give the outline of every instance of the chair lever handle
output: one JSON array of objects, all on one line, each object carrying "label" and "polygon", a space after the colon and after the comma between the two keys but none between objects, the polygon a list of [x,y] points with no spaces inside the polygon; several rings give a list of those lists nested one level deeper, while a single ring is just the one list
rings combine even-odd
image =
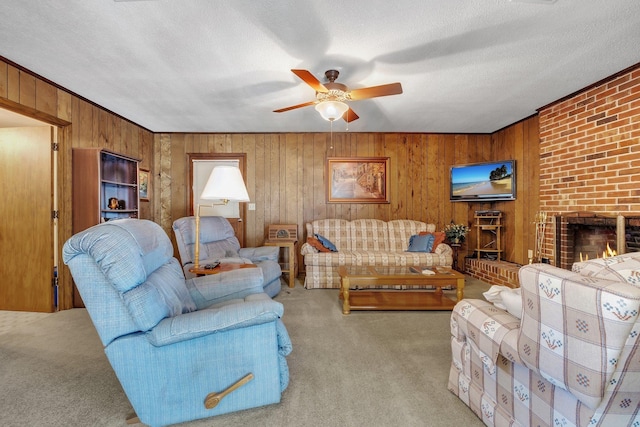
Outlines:
[{"label": "chair lever handle", "polygon": [[228,394],[232,392],[252,380],[255,376],[251,373],[249,373],[233,384],[226,389],[220,392],[215,392],[209,393],[206,397],[204,401],[204,406],[208,409],[212,409]]}]

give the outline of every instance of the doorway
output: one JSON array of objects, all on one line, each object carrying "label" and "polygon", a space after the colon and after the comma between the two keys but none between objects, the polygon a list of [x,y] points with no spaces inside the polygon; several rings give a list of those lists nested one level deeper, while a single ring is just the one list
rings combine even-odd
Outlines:
[{"label": "doorway", "polygon": [[[246,153],[189,153],[189,186],[190,192],[189,203],[190,215],[195,215],[195,207],[198,203],[196,194],[200,194],[204,187],[213,167],[224,164],[238,167],[243,177],[246,177]],[[222,216],[226,218],[234,229],[235,234],[239,241],[241,247],[245,246],[244,240],[246,207],[245,203],[230,202],[229,205],[204,207],[201,211],[201,216]]]},{"label": "doorway", "polygon": [[0,193],[4,196],[0,208],[0,237],[0,269],[3,275],[3,285],[0,289],[0,309],[18,311],[51,312],[56,310],[57,306],[54,278],[56,232],[52,215],[55,204],[54,200],[55,188],[54,175],[56,158],[52,149],[52,139],[58,129],[47,124],[33,120],[30,126],[0,128]]}]

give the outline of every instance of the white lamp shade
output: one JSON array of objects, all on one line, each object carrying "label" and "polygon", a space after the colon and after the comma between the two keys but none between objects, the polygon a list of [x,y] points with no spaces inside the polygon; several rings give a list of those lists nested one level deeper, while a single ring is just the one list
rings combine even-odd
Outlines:
[{"label": "white lamp shade", "polygon": [[342,117],[349,108],[347,104],[343,102],[335,101],[322,101],[316,105],[315,109],[319,112],[324,119],[329,121],[333,121]]},{"label": "white lamp shade", "polygon": [[246,187],[241,173],[238,167],[232,166],[218,166],[214,167],[202,193],[200,198],[207,200],[222,200],[242,202],[248,202],[250,201]]}]

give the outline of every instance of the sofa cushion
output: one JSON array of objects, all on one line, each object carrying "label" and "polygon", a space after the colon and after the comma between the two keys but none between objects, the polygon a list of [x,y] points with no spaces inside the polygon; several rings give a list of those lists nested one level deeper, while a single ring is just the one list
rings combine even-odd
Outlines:
[{"label": "sofa cushion", "polygon": [[375,219],[359,219],[350,222],[351,250],[364,251],[389,251],[387,223],[383,221]]},{"label": "sofa cushion", "polygon": [[636,286],[640,286],[640,252],[632,253],[580,262],[573,263],[572,270],[579,273],[584,276],[590,276],[599,277],[611,280],[624,281]]},{"label": "sofa cushion", "polygon": [[433,247],[434,238],[433,234],[426,234],[422,235],[418,234],[419,235],[412,235],[409,240],[408,252],[431,252]]},{"label": "sofa cushion", "polygon": [[[200,247],[199,260],[225,257],[228,251],[232,251],[236,252],[240,249],[240,245],[233,228],[226,218],[215,216],[204,216],[200,218],[200,238],[199,236]],[[173,226],[180,254],[181,260],[183,266],[194,262],[195,256],[195,217],[184,217],[174,221]]]},{"label": "sofa cushion", "polygon": [[136,219],[121,219],[111,221],[96,228],[90,233],[84,233],[80,236],[70,239],[63,254],[66,263],[71,258],[79,253],[88,253],[96,262],[103,273],[112,283],[119,292],[125,292],[143,283],[152,272],[171,260],[173,256],[173,248],[171,242],[166,234],[158,235],[156,228],[157,224],[147,221],[140,221]]},{"label": "sofa cushion", "polygon": [[365,265],[388,266],[420,266],[424,267],[450,265],[447,261],[450,259],[450,256],[425,252],[395,252],[373,251],[342,251],[338,252],[318,252],[311,254],[306,254],[304,260],[306,266],[325,267],[334,267],[344,265]]},{"label": "sofa cushion", "polygon": [[337,249],[335,245],[329,240],[323,236],[319,234],[315,234],[315,236],[325,248],[332,252],[337,252]]},{"label": "sofa cushion", "polygon": [[409,239],[412,235],[427,231],[431,232],[435,231],[435,225],[413,220],[393,220],[387,222],[388,238],[388,250],[392,252],[403,252],[407,250]]},{"label": "sofa cushion", "polygon": [[323,245],[317,238],[313,237],[308,237],[307,239],[307,243],[320,252],[330,252],[330,250]]},{"label": "sofa cushion", "polygon": [[175,258],[150,274],[144,283],[122,294],[122,299],[134,322],[141,331],[148,331],[164,318],[171,317],[196,310],[196,306],[187,289],[179,262]]},{"label": "sofa cushion", "polygon": [[332,242],[336,247],[338,251],[346,250],[350,250],[352,242],[351,241],[350,222],[342,219],[325,219],[321,220],[315,220],[307,224],[307,236],[315,236],[315,234],[320,234]]}]

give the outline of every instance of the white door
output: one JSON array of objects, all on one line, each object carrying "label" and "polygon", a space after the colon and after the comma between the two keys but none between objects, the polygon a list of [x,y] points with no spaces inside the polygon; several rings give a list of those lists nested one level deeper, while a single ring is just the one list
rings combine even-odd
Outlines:
[{"label": "white door", "polygon": [[193,160],[193,186],[192,190],[193,194],[192,200],[194,200],[194,215],[199,203],[200,207],[200,216],[221,216],[227,218],[240,218],[240,210],[239,203],[235,201],[230,201],[226,204],[218,204],[222,201],[212,200],[204,200],[199,198],[214,167],[219,166],[232,166],[239,167],[239,160],[196,160]]}]

